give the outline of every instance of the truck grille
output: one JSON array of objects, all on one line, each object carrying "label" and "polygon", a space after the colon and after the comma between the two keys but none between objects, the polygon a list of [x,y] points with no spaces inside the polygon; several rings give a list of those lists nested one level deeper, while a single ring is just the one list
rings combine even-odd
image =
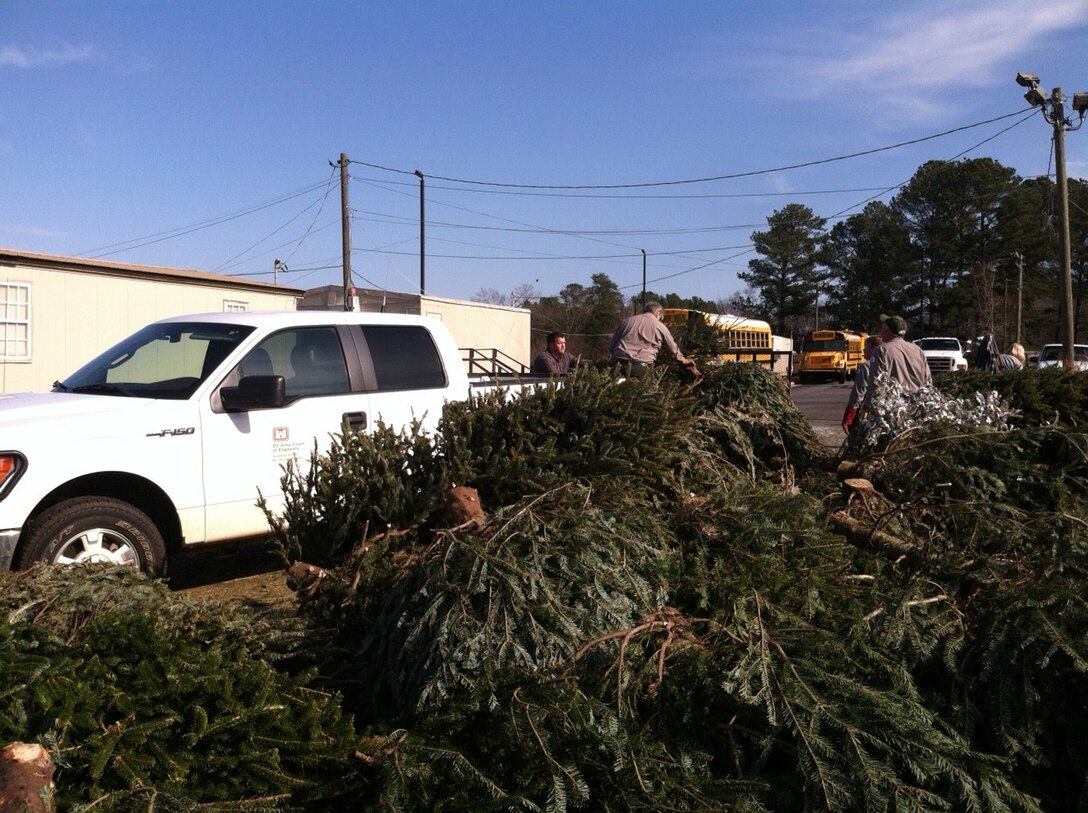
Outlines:
[{"label": "truck grille", "polygon": [[953,359],[948,357],[927,357],[927,364],[932,372],[945,371],[949,371],[953,369]]}]

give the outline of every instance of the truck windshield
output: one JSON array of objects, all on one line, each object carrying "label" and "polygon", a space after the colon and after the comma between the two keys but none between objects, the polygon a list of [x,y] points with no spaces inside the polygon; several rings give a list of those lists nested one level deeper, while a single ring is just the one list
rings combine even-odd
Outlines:
[{"label": "truck windshield", "polygon": [[55,386],[55,391],[103,395],[178,400],[188,399],[201,383],[207,379],[253,329],[253,327],[215,323],[180,323],[152,324],[140,330],[100,355]]},{"label": "truck windshield", "polygon": [[921,339],[916,342],[923,350],[940,351],[950,351],[957,352],[962,349],[957,339]]}]

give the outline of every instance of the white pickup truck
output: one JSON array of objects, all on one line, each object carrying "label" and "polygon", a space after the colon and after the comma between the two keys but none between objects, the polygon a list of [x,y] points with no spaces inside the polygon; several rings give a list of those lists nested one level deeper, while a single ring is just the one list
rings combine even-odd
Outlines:
[{"label": "white pickup truck", "polygon": [[275,508],[282,504],[281,468],[292,457],[306,462],[316,443],[324,449],[336,433],[370,428],[378,421],[400,429],[416,419],[433,428],[446,401],[466,399],[486,382],[470,380],[452,337],[441,322],[424,317],[352,312],[287,311],[259,313],[213,313],[169,318],[150,324],[54,385],[52,392],[0,395],[0,570],[20,569],[35,563],[113,562],[134,565],[152,575],[164,573],[167,553],[196,545],[268,535],[267,518],[257,505],[258,489]]},{"label": "white pickup truck", "polygon": [[922,349],[928,364],[932,372],[963,371],[968,370],[968,363],[963,344],[955,337],[928,337],[915,340],[914,343]]}]

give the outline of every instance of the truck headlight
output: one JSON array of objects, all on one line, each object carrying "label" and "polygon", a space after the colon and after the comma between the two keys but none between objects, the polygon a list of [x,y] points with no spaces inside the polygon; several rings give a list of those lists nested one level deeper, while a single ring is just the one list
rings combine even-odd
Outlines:
[{"label": "truck headlight", "polygon": [[8,492],[26,469],[26,458],[16,452],[2,452],[0,456],[0,500]]}]

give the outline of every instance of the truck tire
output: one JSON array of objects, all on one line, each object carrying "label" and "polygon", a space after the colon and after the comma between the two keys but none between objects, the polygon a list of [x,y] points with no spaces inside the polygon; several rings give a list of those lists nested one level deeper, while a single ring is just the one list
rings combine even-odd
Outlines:
[{"label": "truck tire", "polygon": [[37,562],[61,565],[103,563],[133,566],[152,577],[162,575],[166,564],[165,544],[156,526],[143,512],[122,501],[104,497],[83,497],[64,501],[47,510],[29,523],[25,540],[19,547],[15,562],[17,569],[23,569]]}]

